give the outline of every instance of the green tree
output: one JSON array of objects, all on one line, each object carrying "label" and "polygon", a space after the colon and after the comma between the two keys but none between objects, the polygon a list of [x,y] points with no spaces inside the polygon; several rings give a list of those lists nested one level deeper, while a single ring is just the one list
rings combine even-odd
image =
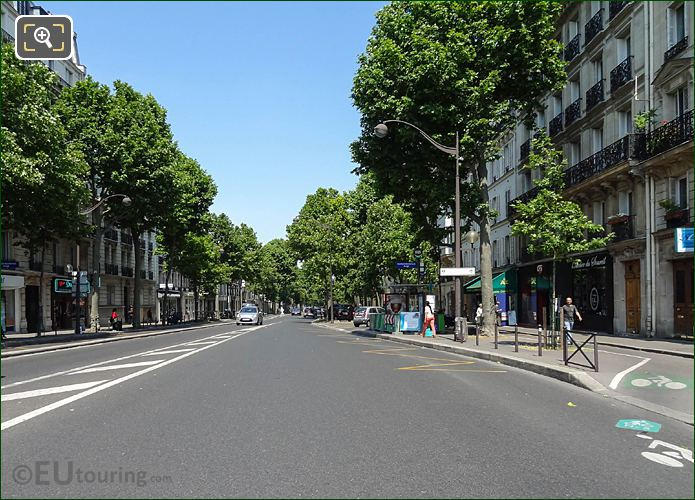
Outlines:
[{"label": "green tree", "polygon": [[68,142],[66,131],[53,109],[55,75],[42,64],[27,64],[16,59],[10,44],[2,44],[2,78],[0,82],[0,95],[2,110],[2,126],[0,130],[0,181],[5,194],[2,198],[2,226],[17,232],[30,257],[40,254],[41,270],[39,289],[39,335],[43,332],[44,261],[48,242],[59,237],[77,239],[88,231],[79,210],[86,200],[86,190],[82,181],[87,168],[83,155]]},{"label": "green tree", "polygon": [[373,127],[384,119],[400,119],[416,124],[443,144],[453,144],[457,130],[460,137],[463,180],[462,199],[462,215],[480,226],[481,280],[485,315],[483,329],[489,333],[494,325],[490,236],[490,217],[494,215],[489,205],[487,162],[495,158],[499,134],[515,125],[519,115],[530,119],[545,95],[562,84],[565,77],[560,45],[554,38],[554,20],[564,6],[556,2],[404,2],[391,3],[378,12],[376,25],[360,58],[352,94],[355,105],[361,112],[362,135],[352,146],[353,159],[358,163],[357,173],[372,172],[381,191],[391,194],[411,212],[420,231],[419,237],[437,246],[445,234],[436,228],[437,216],[454,211],[455,170],[451,159],[425,142],[417,132],[406,126],[393,126],[385,139],[373,137]]},{"label": "green tree", "polygon": [[115,204],[110,208],[122,227],[128,227],[133,238],[135,259],[134,300],[134,325],[140,326],[140,290],[142,286],[141,273],[143,256],[139,240],[145,231],[153,229],[170,208],[171,193],[176,191],[172,169],[177,153],[164,108],[160,106],[152,95],[143,96],[126,83],[117,80],[114,84],[113,104],[110,108],[108,136],[104,139],[112,161],[120,167],[111,173],[110,184],[111,192],[127,194],[133,202],[128,208]]},{"label": "green tree", "polygon": [[610,236],[602,236],[603,227],[592,222],[584,213],[577,203],[564,199],[562,193],[565,186],[564,170],[567,166],[567,162],[545,134],[540,133],[532,140],[532,149],[524,169],[532,170],[537,169],[543,173],[542,177],[534,182],[538,190],[536,197],[525,203],[515,203],[514,208],[517,215],[511,227],[511,234],[525,238],[527,250],[532,253],[538,252],[553,259],[552,283],[553,326],[555,322],[556,274],[556,263],[561,260],[566,260],[570,255],[605,246],[611,240]]},{"label": "green tree", "polygon": [[258,285],[258,290],[274,302],[280,302],[289,304],[296,294],[297,269],[296,262],[286,239],[274,239],[265,244],[257,253],[257,258],[259,262]]}]

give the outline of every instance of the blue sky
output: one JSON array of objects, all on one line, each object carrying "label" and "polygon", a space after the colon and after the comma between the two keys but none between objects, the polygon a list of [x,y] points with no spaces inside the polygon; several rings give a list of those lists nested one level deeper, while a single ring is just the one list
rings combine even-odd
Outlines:
[{"label": "blue sky", "polygon": [[110,84],[117,78],[128,82],[143,93],[152,93],[165,108],[181,150],[195,159],[215,178],[219,191],[212,211],[227,213],[235,223],[245,222],[253,227],[262,241],[285,236],[285,229],[309,195],[322,185],[344,190],[352,188],[356,182],[348,146],[359,134],[359,113],[351,106],[350,91],[358,55],[364,50],[377,11],[384,3],[368,2],[36,2],[55,14],[72,15],[81,59],[94,79]]}]

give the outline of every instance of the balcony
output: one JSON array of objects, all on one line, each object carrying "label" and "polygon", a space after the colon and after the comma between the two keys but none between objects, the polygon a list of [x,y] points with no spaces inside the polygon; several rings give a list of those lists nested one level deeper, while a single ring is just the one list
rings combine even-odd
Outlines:
[{"label": "balcony", "polygon": [[561,112],[551,120],[549,124],[549,136],[552,137],[557,134],[563,130],[563,113]]},{"label": "balcony", "polygon": [[602,7],[585,25],[585,39],[584,46],[588,45],[593,38],[599,33],[603,30],[602,17],[603,11]]},{"label": "balcony", "polygon": [[610,1],[609,4],[609,20],[611,20],[630,2],[626,1]]},{"label": "balcony", "polygon": [[611,224],[611,227],[614,235],[613,242],[617,242],[632,239],[634,238],[634,226],[633,222],[634,216],[632,215],[627,215],[623,221]]},{"label": "balcony", "polygon": [[121,274],[123,276],[129,277],[133,277],[134,275],[134,269],[130,267],[123,266],[121,270],[122,271]]},{"label": "balcony", "polygon": [[111,228],[104,231],[104,238],[111,241],[117,242],[119,241],[118,232],[112,228]]},{"label": "balcony", "polygon": [[586,108],[587,112],[601,102],[604,101],[604,88],[603,79],[601,79],[593,86],[586,92],[586,96],[587,106]]},{"label": "balcony", "polygon": [[688,46],[688,37],[686,36],[680,40],[668,49],[664,54],[664,63],[665,63],[672,59],[682,51]]},{"label": "balcony", "polygon": [[118,275],[118,265],[107,263],[105,265],[105,274],[112,275]]},{"label": "balcony", "polygon": [[664,218],[666,222],[666,228],[673,229],[681,227],[692,226],[689,215],[689,208],[682,208],[678,209],[669,211],[664,214]]},{"label": "balcony", "polygon": [[530,138],[520,145],[520,159],[519,163],[522,164],[525,162],[530,154],[531,146],[531,140]]},{"label": "balcony", "polygon": [[538,187],[533,187],[533,188],[512,200],[508,203],[507,210],[507,216],[511,218],[517,213],[514,207],[515,203],[525,203],[529,201],[535,197],[538,192]]},{"label": "balcony", "polygon": [[659,127],[647,134],[644,143],[644,147],[640,159],[648,159],[653,157],[686,142],[693,140],[693,110],[690,110],[673,120]]},{"label": "balcony", "polygon": [[576,100],[565,109],[565,127],[567,127],[581,117],[581,98],[577,98]]},{"label": "balcony", "polygon": [[596,175],[601,173],[622,162],[631,159],[639,158],[643,135],[632,134],[626,136],[591,156],[579,162],[565,171],[565,182],[566,188],[574,186]]},{"label": "balcony", "polygon": [[629,56],[615,67],[610,74],[610,85],[612,94],[624,85],[632,80],[631,67],[631,56]]},{"label": "balcony", "polygon": [[132,246],[133,242],[133,239],[131,235],[127,233],[123,232],[121,234],[121,243],[125,245]]},{"label": "balcony", "polygon": [[569,42],[568,42],[564,49],[564,57],[565,61],[569,62],[573,60],[579,53],[580,49],[580,34],[578,34]]}]

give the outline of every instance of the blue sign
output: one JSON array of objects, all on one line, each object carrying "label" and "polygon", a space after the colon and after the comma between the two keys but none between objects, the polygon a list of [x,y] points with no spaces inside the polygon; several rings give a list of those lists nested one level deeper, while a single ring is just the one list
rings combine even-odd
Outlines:
[{"label": "blue sign", "polygon": [[416,311],[414,312],[404,312],[400,313],[400,323],[399,327],[400,331],[419,331],[421,327],[420,322],[420,313]]},{"label": "blue sign", "polygon": [[13,261],[3,260],[2,263],[2,269],[5,270],[12,270],[17,269],[18,265],[18,261]]},{"label": "blue sign", "polygon": [[626,419],[624,420],[620,420],[617,422],[615,427],[620,428],[648,432],[660,432],[661,424],[653,422],[647,420],[631,419]]},{"label": "blue sign", "polygon": [[690,227],[684,227],[680,228],[676,228],[675,233],[675,251],[678,253],[693,252],[695,249],[695,243],[694,228]]},{"label": "blue sign", "polygon": [[418,266],[416,262],[397,262],[396,265],[397,269],[414,269]]}]

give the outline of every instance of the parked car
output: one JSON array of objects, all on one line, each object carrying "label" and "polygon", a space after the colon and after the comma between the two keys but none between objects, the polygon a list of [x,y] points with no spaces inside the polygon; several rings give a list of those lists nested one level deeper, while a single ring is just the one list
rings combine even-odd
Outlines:
[{"label": "parked car", "polygon": [[370,314],[377,313],[384,313],[385,311],[382,307],[372,306],[362,306],[357,308],[354,312],[353,322],[354,326],[358,327],[364,324],[368,326],[370,325]]},{"label": "parked car", "polygon": [[291,310],[291,314],[292,316],[299,315],[301,316],[301,310],[299,306],[294,306]]},{"label": "parked car", "polygon": [[305,307],[302,315],[305,318],[310,318],[308,317],[315,318],[316,318],[316,314],[313,307]]},{"label": "parked car", "polygon": [[349,305],[336,305],[334,308],[334,314],[335,319],[340,320],[352,321],[354,316],[354,310],[353,306]]},{"label": "parked car", "polygon": [[240,310],[236,320],[236,325],[245,324],[254,324],[259,325],[263,323],[263,312],[259,310],[256,306],[244,306]]}]

